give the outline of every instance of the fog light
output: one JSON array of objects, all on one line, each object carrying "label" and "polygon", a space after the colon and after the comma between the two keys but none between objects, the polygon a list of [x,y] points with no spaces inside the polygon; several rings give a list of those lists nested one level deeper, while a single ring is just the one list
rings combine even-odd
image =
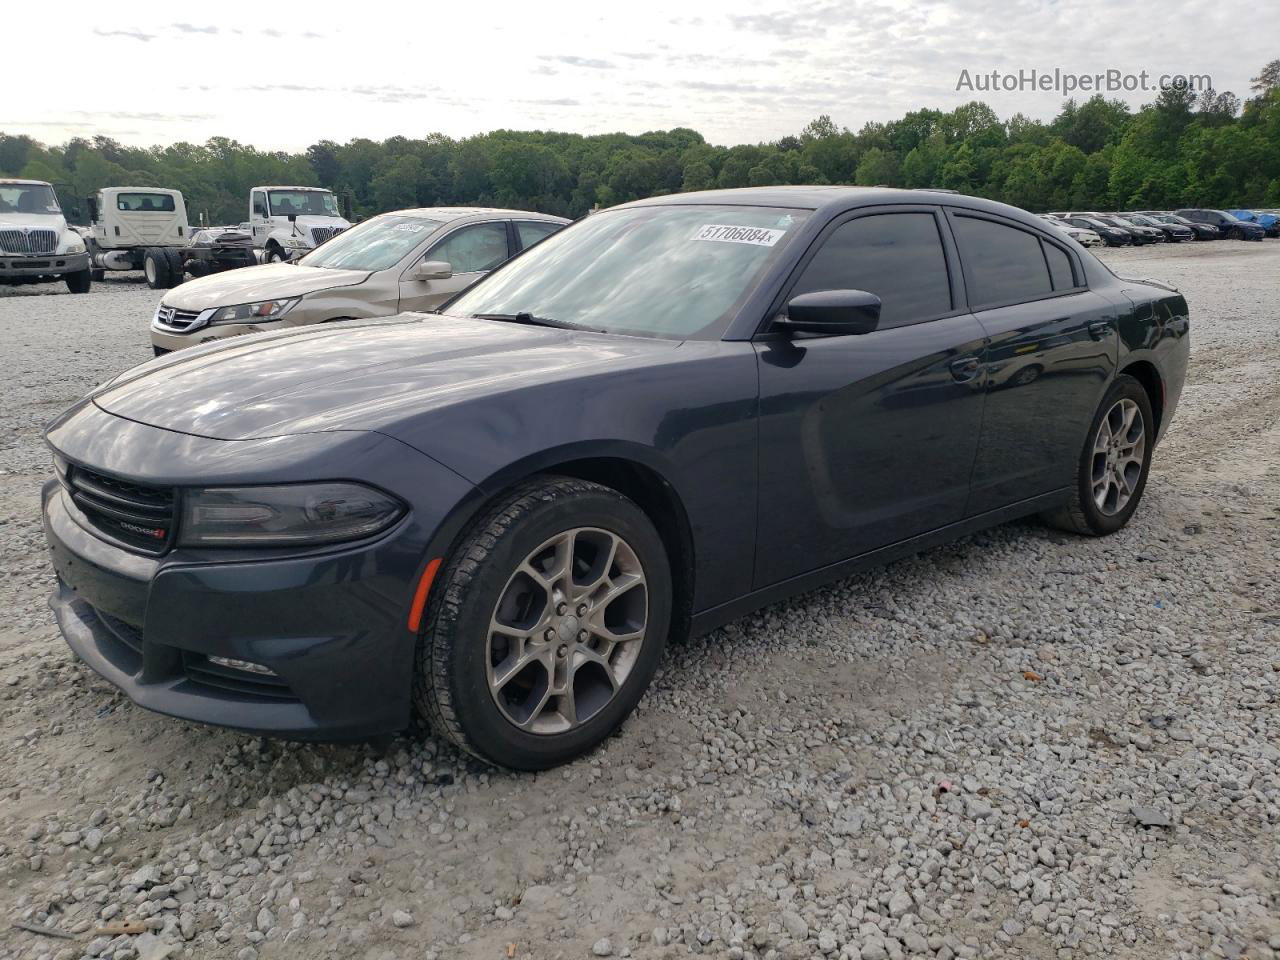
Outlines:
[{"label": "fog light", "polygon": [[207,658],[210,663],[233,669],[265,676],[277,677],[276,672],[263,665],[241,660],[210,655]]}]

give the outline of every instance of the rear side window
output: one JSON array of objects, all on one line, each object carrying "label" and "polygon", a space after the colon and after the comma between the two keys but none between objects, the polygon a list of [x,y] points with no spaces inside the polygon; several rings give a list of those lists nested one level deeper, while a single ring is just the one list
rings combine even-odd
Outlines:
[{"label": "rear side window", "polygon": [[882,299],[880,330],[935,319],[950,312],[953,306],[945,254],[934,215],[928,211],[869,215],[846,222],[830,233],[797,282],[790,295],[823,290],[850,289],[865,290]]},{"label": "rear side window", "polygon": [[1055,292],[1072,289],[1076,286],[1071,260],[1068,254],[1060,248],[1042,240],[1045,257],[1048,263],[1053,288]]},{"label": "rear side window", "polygon": [[169,194],[153,193],[122,193],[117,195],[117,209],[121,211],[160,212],[175,212],[175,201],[173,196]]},{"label": "rear side window", "polygon": [[521,249],[527,249],[560,229],[562,225],[554,222],[530,221],[517,221],[516,226]]},{"label": "rear side window", "polygon": [[1039,238],[1030,232],[990,221],[961,215],[954,218],[954,225],[961,256],[966,265],[969,299],[974,307],[1024,302],[1051,295],[1054,290]]}]

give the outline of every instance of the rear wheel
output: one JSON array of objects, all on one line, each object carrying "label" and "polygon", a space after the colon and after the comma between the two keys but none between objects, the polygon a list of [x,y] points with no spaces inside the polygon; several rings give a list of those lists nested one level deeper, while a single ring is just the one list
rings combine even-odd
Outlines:
[{"label": "rear wheel", "polygon": [[144,255],[143,269],[147,284],[152,289],[167,289],[172,286],[168,258],[165,251],[160,248],[148,248]]},{"label": "rear wheel", "polygon": [[86,269],[64,275],[65,281],[70,292],[76,294],[82,294],[90,292],[92,282],[91,271],[87,267]]},{"label": "rear wheel", "polygon": [[1045,519],[1054,526],[1085,535],[1098,536],[1113,533],[1124,527],[1135,512],[1145,490],[1155,438],[1153,417],[1149,398],[1143,386],[1132,377],[1121,374],[1106,395],[1096,413],[1078,463],[1070,501],[1059,511],[1046,515]]},{"label": "rear wheel", "polygon": [[582,755],[611,734],[634,709],[657,668],[669,629],[671,605],[670,566],[660,538],[646,515],[630,500],[610,488],[571,478],[544,478],[518,487],[476,522],[447,563],[433,589],[417,661],[414,702],[419,719],[463,749],[490,762],[524,770],[546,769]]}]

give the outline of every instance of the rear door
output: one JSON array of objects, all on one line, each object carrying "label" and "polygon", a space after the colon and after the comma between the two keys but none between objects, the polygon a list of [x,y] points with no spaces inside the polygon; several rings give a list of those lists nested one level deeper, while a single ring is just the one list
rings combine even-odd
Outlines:
[{"label": "rear door", "polygon": [[1044,233],[993,215],[949,207],[948,215],[962,262],[969,305],[990,340],[983,356],[982,382],[986,395],[981,438],[972,477],[972,491],[966,514],[975,516],[1070,484],[1092,416],[1114,372],[1118,348],[1118,309],[1109,299],[1089,290],[1077,253]]},{"label": "rear door", "polygon": [[821,337],[767,333],[756,341],[760,379],[758,531],[754,586],[761,588],[961,520],[981,427],[983,396],[979,374],[984,338],[982,327],[965,309],[950,238],[937,207],[912,205],[857,210],[832,223],[802,261],[782,302],[802,292],[856,288],[876,294],[883,301],[880,328],[865,335]]},{"label": "rear door", "polygon": [[449,279],[424,281],[408,279],[408,273],[416,263],[410,265],[400,280],[400,310],[405,311],[426,311],[434,309],[476,281],[510,257],[512,253],[506,220],[493,220],[459,226],[431,245],[421,260],[448,262],[454,271]]}]

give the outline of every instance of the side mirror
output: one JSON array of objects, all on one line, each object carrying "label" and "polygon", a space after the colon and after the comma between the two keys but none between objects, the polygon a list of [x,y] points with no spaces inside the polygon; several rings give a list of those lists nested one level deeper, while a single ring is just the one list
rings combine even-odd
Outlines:
[{"label": "side mirror", "polygon": [[830,335],[858,335],[873,332],[878,326],[882,303],[879,297],[866,291],[845,289],[810,292],[798,295],[788,302],[786,316],[777,321],[778,326],[790,331]]},{"label": "side mirror", "polygon": [[409,279],[420,281],[440,280],[452,278],[453,273],[451,263],[440,261],[420,261],[409,271]]},{"label": "side mirror", "polygon": [[287,215],[288,222],[292,223],[296,222],[297,218],[297,214],[291,213]]}]

